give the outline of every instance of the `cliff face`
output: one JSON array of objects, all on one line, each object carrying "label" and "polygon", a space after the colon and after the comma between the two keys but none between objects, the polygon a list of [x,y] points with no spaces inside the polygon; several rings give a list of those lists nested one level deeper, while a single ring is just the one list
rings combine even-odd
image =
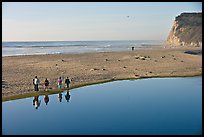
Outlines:
[{"label": "cliff face", "polygon": [[182,14],[176,17],[171,30],[168,37],[167,38],[167,44],[175,46],[202,46],[202,13],[182,13]]}]

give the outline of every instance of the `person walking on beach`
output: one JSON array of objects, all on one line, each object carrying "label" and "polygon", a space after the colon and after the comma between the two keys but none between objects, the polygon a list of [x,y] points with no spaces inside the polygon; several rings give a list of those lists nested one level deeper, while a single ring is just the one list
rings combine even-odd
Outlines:
[{"label": "person walking on beach", "polygon": [[60,76],[57,82],[58,84],[58,88],[62,88],[62,80]]},{"label": "person walking on beach", "polygon": [[34,83],[34,87],[35,91],[39,91],[39,90],[38,86],[40,82],[38,78],[36,77],[38,76],[35,76]]},{"label": "person walking on beach", "polygon": [[132,52],[134,49],[134,47],[132,47]]},{"label": "person walking on beach", "polygon": [[47,79],[47,77],[44,82],[45,87],[45,91],[47,91],[48,90],[49,82]]},{"label": "person walking on beach", "polygon": [[65,82],[67,86],[68,89],[69,87],[70,81],[68,77],[67,77],[65,81]]}]

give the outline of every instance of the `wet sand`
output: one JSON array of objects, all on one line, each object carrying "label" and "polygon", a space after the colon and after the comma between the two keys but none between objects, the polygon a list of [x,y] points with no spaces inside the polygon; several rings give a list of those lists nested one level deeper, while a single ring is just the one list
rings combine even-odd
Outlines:
[{"label": "wet sand", "polygon": [[31,93],[35,92],[33,87],[32,80],[37,75],[41,83],[39,87],[42,92],[44,89],[43,82],[46,77],[50,82],[50,90],[57,90],[57,80],[60,76],[65,79],[63,79],[63,87],[64,85],[64,81],[67,76],[72,80],[70,86],[72,88],[88,84],[114,80],[125,79],[136,79],[148,77],[164,77],[187,76],[193,76],[202,74],[202,55],[196,55],[184,53],[184,52],[196,50],[194,51],[203,50],[199,47],[183,47],[179,48],[160,48],[140,50],[119,52],[92,53],[76,54],[67,54],[45,55],[34,55],[18,56],[2,57],[2,97],[9,97],[17,95],[22,95],[26,93]]}]

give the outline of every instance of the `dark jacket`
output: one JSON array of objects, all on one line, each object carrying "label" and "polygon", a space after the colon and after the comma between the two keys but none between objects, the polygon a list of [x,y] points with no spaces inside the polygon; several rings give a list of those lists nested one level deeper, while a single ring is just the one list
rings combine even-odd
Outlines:
[{"label": "dark jacket", "polygon": [[65,81],[66,84],[69,84],[70,82],[69,78],[68,80],[67,78]]}]

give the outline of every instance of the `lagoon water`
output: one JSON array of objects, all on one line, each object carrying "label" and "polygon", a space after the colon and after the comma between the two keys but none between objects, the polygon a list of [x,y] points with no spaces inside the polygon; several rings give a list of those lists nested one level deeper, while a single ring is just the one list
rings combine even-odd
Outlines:
[{"label": "lagoon water", "polygon": [[155,78],[135,80],[130,80],[116,81],[102,84],[94,85],[73,89],[69,91],[70,97],[68,101],[65,99],[66,91],[62,92],[62,99],[60,103],[59,98],[59,94],[49,95],[49,101],[46,105],[44,101],[44,96],[38,96],[41,101],[40,105],[37,110],[33,104],[33,97],[11,101],[2,102],[2,134],[56,134],[54,135],[72,134],[78,135],[85,134],[93,134],[97,135],[112,134],[121,135],[125,134],[148,135],[148,134],[155,135],[153,134],[174,135],[195,135],[202,134],[202,77],[186,77],[184,78]]}]

